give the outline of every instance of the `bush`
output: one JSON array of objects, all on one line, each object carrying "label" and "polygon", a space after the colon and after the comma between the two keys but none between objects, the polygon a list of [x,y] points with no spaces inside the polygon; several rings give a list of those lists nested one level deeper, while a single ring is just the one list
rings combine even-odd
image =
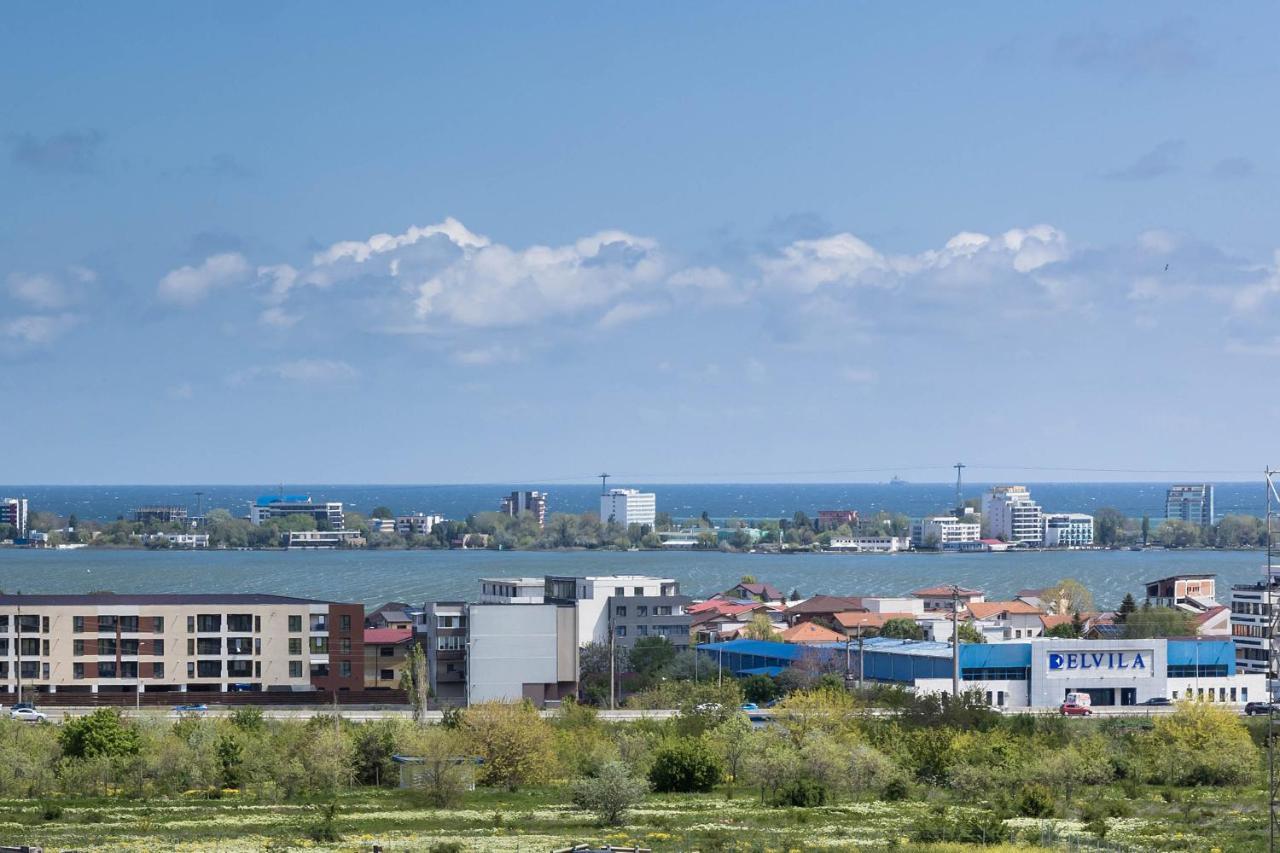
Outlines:
[{"label": "bush", "polygon": [[648,779],[657,792],[703,792],[711,790],[720,781],[722,768],[718,757],[706,742],[699,738],[679,738],[665,743],[656,750]]},{"label": "bush", "polygon": [[807,808],[825,805],[827,798],[827,792],[825,787],[816,781],[805,778],[800,778],[792,781],[779,789],[774,798],[774,805]]},{"label": "bush", "polygon": [[1053,793],[1047,786],[1033,782],[1023,785],[1015,800],[1014,807],[1018,814],[1027,817],[1047,817],[1053,814],[1055,806],[1055,799]]},{"label": "bush", "polygon": [[59,805],[55,803],[44,803],[41,807],[41,816],[44,821],[52,821],[59,820],[63,815],[63,808]]},{"label": "bush", "polygon": [[744,699],[749,702],[756,703],[765,703],[776,699],[780,694],[779,684],[769,676],[761,674],[755,674],[740,680]]},{"label": "bush", "polygon": [[626,764],[620,761],[610,761],[603,764],[595,775],[582,778],[573,783],[572,796],[574,805],[585,810],[595,812],[603,824],[610,826],[620,825],[627,810],[641,803],[648,791],[648,785],[644,780],[635,778]]},{"label": "bush", "polygon": [[141,740],[137,730],[123,719],[119,710],[112,708],[99,708],[88,715],[64,721],[59,732],[58,739],[64,755],[73,758],[90,758],[98,756],[117,757],[136,755],[140,752]]},{"label": "bush", "polygon": [[881,799],[887,802],[894,802],[903,801],[909,799],[911,792],[910,786],[905,778],[900,776],[890,780],[884,787],[881,793]]},{"label": "bush", "polygon": [[337,829],[336,823],[337,807],[336,801],[317,806],[317,821],[307,829],[307,836],[313,841],[325,843],[332,843],[341,840],[341,836]]},{"label": "bush", "polygon": [[230,722],[238,729],[245,732],[256,732],[264,728],[265,720],[262,708],[255,706],[247,706],[235,710],[230,716]]},{"label": "bush", "polygon": [[446,842],[438,842],[434,844],[428,849],[428,853],[464,853],[467,849],[461,842],[455,841],[448,841]]}]

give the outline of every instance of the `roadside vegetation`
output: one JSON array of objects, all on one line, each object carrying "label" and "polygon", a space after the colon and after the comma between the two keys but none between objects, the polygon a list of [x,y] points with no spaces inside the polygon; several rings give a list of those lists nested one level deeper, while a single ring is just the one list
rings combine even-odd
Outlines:
[{"label": "roadside vegetation", "polygon": [[[449,714],[441,725],[398,720],[358,723],[323,716],[305,722],[269,720],[250,708],[223,719],[127,717],[107,708],[57,726],[0,722],[0,824],[4,837],[53,849],[198,850],[367,849],[375,840],[392,850],[539,850],[578,842],[639,844],[659,850],[956,850],[987,843],[1013,849],[1254,850],[1266,839],[1260,734],[1224,707],[1191,702],[1158,717],[1083,720],[993,713],[977,697],[918,697],[892,689],[856,695],[827,682],[791,693],[776,704],[772,723],[754,725],[738,709],[746,684],[721,685],[660,683],[636,695],[636,705],[656,703],[681,709],[675,718],[606,723],[590,708],[569,704],[548,719],[526,704],[487,703]],[[398,790],[402,768],[412,774],[413,787]],[[413,765],[396,764],[393,755],[412,756]]]}]

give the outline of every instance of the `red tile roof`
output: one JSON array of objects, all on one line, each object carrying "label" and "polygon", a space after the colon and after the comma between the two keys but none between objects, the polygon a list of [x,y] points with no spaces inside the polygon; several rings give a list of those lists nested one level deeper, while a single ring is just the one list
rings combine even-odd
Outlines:
[{"label": "red tile roof", "polygon": [[381,645],[406,643],[412,639],[413,633],[412,629],[384,628],[370,628],[364,630],[364,641],[365,645],[376,644]]},{"label": "red tile roof", "polygon": [[797,625],[782,632],[781,637],[784,642],[791,643],[816,643],[839,642],[845,640],[841,634],[811,622],[805,622]]}]

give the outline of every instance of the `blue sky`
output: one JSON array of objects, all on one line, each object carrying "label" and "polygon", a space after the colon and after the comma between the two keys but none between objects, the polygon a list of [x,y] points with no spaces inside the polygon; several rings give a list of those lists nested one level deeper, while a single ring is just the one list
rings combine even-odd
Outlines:
[{"label": "blue sky", "polygon": [[0,394],[1,480],[13,483],[284,482],[519,482],[569,478],[605,469],[632,479],[886,479],[865,469],[920,469],[965,459],[978,479],[998,479],[1026,466],[1125,470],[1045,472],[1033,479],[1169,479],[1140,472],[1213,469],[1222,480],[1275,464],[1271,359],[1280,354],[1280,210],[1275,7],[1183,4],[703,4],[384,4],[367,10],[319,3],[188,7],[21,4],[9,7],[0,40],[0,199]]}]

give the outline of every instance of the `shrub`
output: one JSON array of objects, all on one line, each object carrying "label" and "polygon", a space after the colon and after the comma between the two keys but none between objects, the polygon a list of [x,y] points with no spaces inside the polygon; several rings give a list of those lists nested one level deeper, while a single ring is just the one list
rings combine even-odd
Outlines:
[{"label": "shrub", "polygon": [[711,790],[721,779],[721,767],[718,757],[705,741],[699,738],[680,738],[666,742],[657,749],[649,774],[649,780],[655,790],[661,792],[703,792]]},{"label": "shrub", "polygon": [[59,820],[63,815],[63,808],[59,805],[55,803],[47,803],[41,805],[41,816],[44,821],[52,821]]},{"label": "shrub", "polygon": [[1018,814],[1027,817],[1047,817],[1054,813],[1055,801],[1053,793],[1047,786],[1033,782],[1023,785],[1015,800],[1014,807]]},{"label": "shrub", "polygon": [[881,793],[881,799],[888,802],[896,802],[905,800],[909,798],[911,794],[910,786],[905,778],[899,776],[890,780],[884,787]]},{"label": "shrub", "polygon": [[610,761],[603,764],[595,775],[582,778],[574,783],[572,789],[573,803],[579,808],[596,813],[603,824],[610,826],[620,825],[627,810],[641,803],[648,791],[648,783],[633,776],[629,768],[622,761]]},{"label": "shrub", "polygon": [[774,805],[807,808],[825,805],[827,798],[827,792],[825,787],[812,779],[801,778],[792,781],[779,789],[774,798]]},{"label": "shrub", "polygon": [[467,849],[461,842],[455,841],[448,841],[444,842],[437,842],[428,848],[428,853],[464,853]]},{"label": "shrub", "polygon": [[777,698],[780,694],[779,684],[769,676],[761,674],[755,674],[742,679],[741,684],[744,699],[749,702],[760,703],[768,702]]},{"label": "shrub", "polygon": [[250,732],[259,731],[265,727],[265,720],[262,708],[255,706],[247,706],[235,710],[229,717],[231,724],[241,731]]},{"label": "shrub", "polygon": [[140,752],[141,741],[137,730],[123,719],[118,708],[99,708],[88,715],[64,721],[59,732],[58,739],[64,755],[73,758],[89,758],[98,756],[117,757],[136,755]]},{"label": "shrub", "polygon": [[336,801],[317,806],[317,820],[307,829],[307,836],[313,841],[325,843],[331,843],[342,839],[336,825],[337,807]]}]

